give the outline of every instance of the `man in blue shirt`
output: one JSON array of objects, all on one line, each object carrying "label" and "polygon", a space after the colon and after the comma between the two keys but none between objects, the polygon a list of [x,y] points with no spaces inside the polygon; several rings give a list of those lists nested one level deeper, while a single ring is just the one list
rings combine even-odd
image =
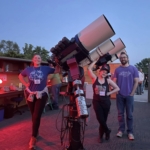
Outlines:
[{"label": "man in blue shirt", "polygon": [[118,112],[118,117],[119,127],[117,135],[117,137],[122,137],[125,130],[125,126],[124,111],[126,108],[126,114],[127,128],[128,137],[130,140],[134,140],[133,129],[133,110],[134,96],[133,98],[136,89],[138,85],[139,75],[138,76],[138,71],[136,68],[136,67],[129,65],[129,61],[128,56],[125,52],[122,52],[120,56],[120,60],[122,65],[116,69],[114,75],[114,79],[119,87],[120,89],[120,90],[117,95],[116,100]]}]

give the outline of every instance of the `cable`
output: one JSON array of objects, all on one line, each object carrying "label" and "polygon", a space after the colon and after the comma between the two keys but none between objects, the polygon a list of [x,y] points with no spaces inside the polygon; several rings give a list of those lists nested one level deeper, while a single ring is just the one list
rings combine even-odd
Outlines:
[{"label": "cable", "polygon": [[[56,119],[56,129],[60,132],[60,136],[61,144],[65,150],[66,150],[70,147],[68,147],[71,141],[73,141],[77,143],[80,142],[82,146],[84,141],[84,136],[85,132],[86,122],[85,117],[84,119],[80,118],[79,117],[76,121],[76,118],[72,118],[72,117],[69,113],[71,112],[69,108],[72,106],[74,106],[74,104],[65,104],[59,112]],[[74,122],[77,122],[79,125],[79,129],[80,133],[79,140],[74,139],[73,135],[72,134]],[[62,113],[61,118],[62,116],[61,121],[61,126],[59,130],[58,123],[60,113]],[[67,138],[69,142],[66,145],[67,140]],[[65,111],[66,113],[67,111],[67,115],[65,115]],[[66,107],[66,111],[65,110]]]},{"label": "cable", "polygon": [[[74,142],[79,143],[77,142],[81,142],[82,138],[80,134],[80,138],[79,141],[75,140],[72,136],[71,138]],[[78,121],[78,122],[80,126],[80,130],[82,127],[82,122]],[[80,132],[81,134],[81,129]]]},{"label": "cable", "polygon": [[[58,127],[57,130],[61,132],[61,134],[60,134],[61,143],[63,145],[63,139],[64,139],[65,135],[67,139],[67,135],[66,133],[68,129],[68,119],[64,117],[64,108],[65,108],[65,106],[68,106],[68,104],[65,104],[65,105],[64,104],[62,109],[62,124],[61,124],[61,130],[58,129]],[[58,118],[57,118],[56,123],[57,123]],[[57,127],[57,124],[56,124],[56,127]],[[65,125],[65,127],[62,126]],[[59,113],[60,114],[61,111]],[[67,109],[67,110],[69,110]],[[68,107],[67,107],[68,108]],[[59,116],[59,115],[58,115]]]},{"label": "cable", "polygon": [[[58,118],[61,112],[61,111],[63,112],[64,111],[64,108],[67,104],[63,105],[63,108],[59,112],[56,119],[56,123],[55,123],[56,129],[60,132],[62,131],[58,129],[58,127],[57,127],[57,121],[58,121]],[[61,118],[64,119],[64,117]],[[63,114],[63,113],[62,114]]]}]

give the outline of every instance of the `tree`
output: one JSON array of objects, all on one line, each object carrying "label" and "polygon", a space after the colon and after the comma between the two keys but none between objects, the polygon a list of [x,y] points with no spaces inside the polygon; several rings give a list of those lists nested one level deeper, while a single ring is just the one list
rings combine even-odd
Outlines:
[{"label": "tree", "polygon": [[0,56],[3,56],[3,52],[0,51]]},{"label": "tree", "polygon": [[35,47],[35,49],[33,51],[33,55],[36,54],[40,55],[43,61],[46,61],[49,56],[49,52],[44,48],[42,48],[39,46]]},{"label": "tree", "polygon": [[148,68],[150,64],[150,58],[146,58],[142,60],[140,61],[142,62],[136,63],[135,67],[136,66],[137,68],[141,68],[145,74],[148,74]]},{"label": "tree", "polygon": [[25,43],[25,47],[23,47],[24,57],[27,59],[32,59],[33,55],[36,54],[40,55],[43,61],[47,61],[46,60],[49,56],[49,52],[44,48],[40,47],[42,46],[36,46],[34,49],[33,45]]},{"label": "tree", "polygon": [[20,49],[17,43],[11,41],[7,41],[3,40],[0,43],[0,56],[4,56],[9,57],[19,58],[32,59],[33,55],[36,54],[40,55],[43,61],[46,61],[49,56],[49,51],[48,51],[44,48],[40,47],[42,46],[37,46],[34,48],[35,47],[31,44],[29,44],[25,43],[25,46],[21,49],[23,49],[23,54],[20,53]]},{"label": "tree", "polygon": [[1,53],[5,53],[6,51],[6,41],[4,40],[3,39],[0,43],[0,51]]},{"label": "tree", "polygon": [[33,55],[33,47],[34,49],[33,45],[25,43],[25,47],[22,48],[24,53],[24,57],[27,59],[31,59]]},{"label": "tree", "polygon": [[2,57],[3,56],[7,57],[20,58],[24,58],[24,54],[19,54],[21,53],[18,54],[14,51],[8,51],[7,53],[3,53]]},{"label": "tree", "polygon": [[9,53],[13,52],[17,54],[20,54],[20,49],[17,43],[15,42],[10,41],[8,40],[9,41],[2,40],[0,43],[0,49],[1,55],[5,54],[4,55],[7,53]]},{"label": "tree", "polygon": [[20,49],[17,43],[13,43],[12,47],[12,51],[16,52],[16,54],[20,54]]},{"label": "tree", "polygon": [[4,51],[8,52],[13,50],[13,42],[11,41],[6,41],[6,50]]}]

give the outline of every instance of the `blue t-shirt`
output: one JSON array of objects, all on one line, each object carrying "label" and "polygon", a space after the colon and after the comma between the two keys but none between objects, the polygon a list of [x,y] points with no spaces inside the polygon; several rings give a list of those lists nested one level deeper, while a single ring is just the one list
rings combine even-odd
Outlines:
[{"label": "blue t-shirt", "polygon": [[[30,84],[29,89],[32,91],[41,91],[45,88],[47,84],[47,80],[48,74],[50,74],[54,73],[55,69],[53,68],[48,67],[50,66],[42,66],[38,67],[29,67],[24,69],[21,73],[22,76],[27,77],[28,77],[28,78]],[[38,84],[34,84],[37,82],[38,82]]]},{"label": "blue t-shirt", "polygon": [[121,66],[116,69],[114,74],[114,78],[118,79],[117,80],[117,85],[118,85],[120,89],[119,93],[124,96],[129,96],[131,94],[134,84],[134,78],[139,78],[139,76],[137,68],[133,66],[129,65],[128,67],[123,67]]}]

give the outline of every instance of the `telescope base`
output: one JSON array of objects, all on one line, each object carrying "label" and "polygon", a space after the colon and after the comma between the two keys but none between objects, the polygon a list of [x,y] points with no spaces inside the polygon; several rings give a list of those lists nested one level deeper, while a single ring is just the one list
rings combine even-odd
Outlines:
[{"label": "telescope base", "polygon": [[73,125],[71,129],[70,136],[70,146],[65,150],[85,150],[81,141],[81,136],[80,138],[81,134],[80,136],[81,127],[80,123],[77,121],[73,121],[72,124]]}]

